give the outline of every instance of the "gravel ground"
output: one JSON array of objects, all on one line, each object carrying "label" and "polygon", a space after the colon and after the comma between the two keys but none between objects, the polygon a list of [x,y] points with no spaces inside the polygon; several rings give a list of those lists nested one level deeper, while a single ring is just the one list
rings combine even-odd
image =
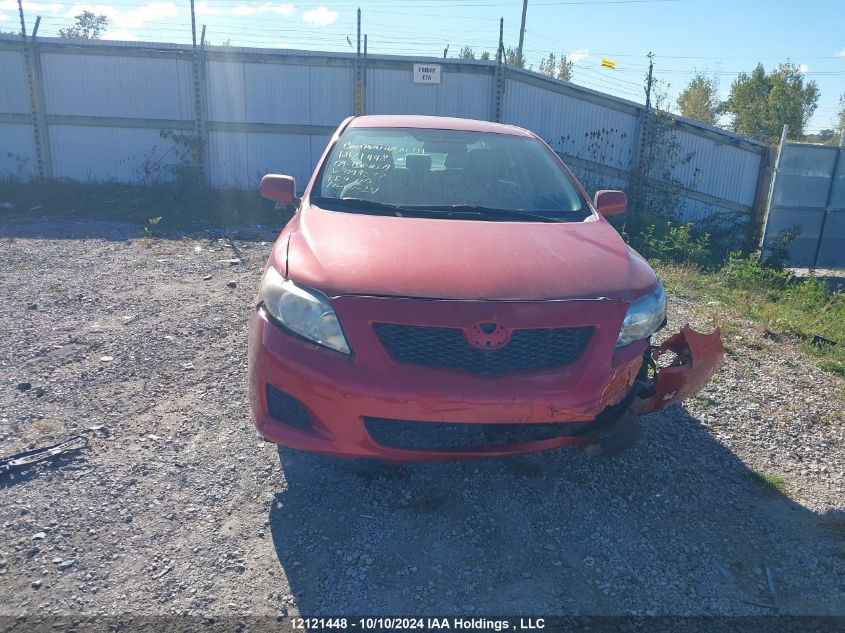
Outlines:
[{"label": "gravel ground", "polygon": [[[644,435],[637,447],[617,457],[591,459],[575,448],[517,458],[404,466],[342,461],[277,449],[259,440],[250,423],[245,390],[247,318],[273,234],[245,234],[236,242],[244,261],[232,266],[233,251],[217,235],[142,241],[140,228],[110,223],[5,219],[0,224],[0,456],[49,443],[90,428],[90,447],[77,455],[0,481],[0,614],[433,614],[758,614],[781,613],[845,614],[845,393],[842,382],[820,371],[789,342],[771,340],[749,325],[731,337],[725,364],[701,397],[643,419]],[[686,321],[704,327],[717,307],[702,311],[689,302],[672,302],[671,332]],[[785,495],[754,480],[752,471],[778,475],[785,481]]]}]

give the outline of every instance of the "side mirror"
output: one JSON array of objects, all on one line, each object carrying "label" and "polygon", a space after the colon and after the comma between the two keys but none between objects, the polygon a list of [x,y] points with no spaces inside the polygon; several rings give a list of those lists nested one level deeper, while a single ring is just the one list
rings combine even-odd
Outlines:
[{"label": "side mirror", "polygon": [[286,204],[292,203],[295,198],[295,181],[293,177],[284,175],[268,174],[261,179],[261,195],[266,198]]},{"label": "side mirror", "polygon": [[617,215],[625,212],[627,208],[627,196],[623,191],[615,190],[600,190],[596,192],[594,199],[594,206],[599,213],[604,216]]}]

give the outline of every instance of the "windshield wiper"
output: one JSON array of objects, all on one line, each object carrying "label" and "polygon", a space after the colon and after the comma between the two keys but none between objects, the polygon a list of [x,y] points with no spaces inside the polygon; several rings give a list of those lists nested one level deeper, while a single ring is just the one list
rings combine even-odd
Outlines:
[{"label": "windshield wiper", "polygon": [[352,197],[337,198],[316,196],[311,200],[319,205],[324,204],[345,206],[352,209],[371,212],[372,211],[380,211],[387,215],[394,215],[401,216],[403,211],[408,210],[404,207],[364,199]]},{"label": "windshield wiper", "polygon": [[562,218],[554,218],[529,212],[517,211],[510,209],[463,204],[442,206],[432,205],[394,205],[353,197],[336,198],[330,197],[315,196],[311,200],[319,205],[323,204],[343,206],[352,209],[369,212],[380,212],[385,215],[428,217],[436,216],[443,217],[463,217],[470,216],[479,218],[496,220],[511,219],[547,222],[554,222],[567,221]]},{"label": "windshield wiper", "polygon": [[438,206],[420,206],[406,207],[405,209],[415,211],[441,213],[452,216],[459,215],[471,215],[487,219],[518,219],[545,222],[558,222],[563,220],[533,213],[503,208],[496,208],[479,205],[459,204],[458,205]]}]

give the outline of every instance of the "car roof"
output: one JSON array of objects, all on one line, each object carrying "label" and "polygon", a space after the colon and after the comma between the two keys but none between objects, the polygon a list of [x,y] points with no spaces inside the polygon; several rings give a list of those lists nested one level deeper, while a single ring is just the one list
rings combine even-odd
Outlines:
[{"label": "car roof", "polygon": [[487,121],[450,117],[427,116],[417,115],[366,115],[353,118],[349,124],[348,128],[419,128],[483,132],[526,137],[533,136],[530,132],[520,127]]}]

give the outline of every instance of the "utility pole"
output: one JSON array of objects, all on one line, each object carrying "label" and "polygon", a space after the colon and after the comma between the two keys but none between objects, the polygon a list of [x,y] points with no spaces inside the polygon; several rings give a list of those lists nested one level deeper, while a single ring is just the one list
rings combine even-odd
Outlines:
[{"label": "utility pole", "polygon": [[192,44],[194,49],[196,49],[197,42],[196,39],[196,32],[195,9],[195,5],[194,0],[190,0],[191,16],[192,40]]},{"label": "utility pole", "polygon": [[649,65],[647,85],[646,96],[646,110],[649,111],[651,107],[651,96],[653,77],[653,60],[654,56],[653,52],[649,52],[647,56],[649,60]]},{"label": "utility pole", "polygon": [[524,37],[528,0],[523,0],[522,16],[517,53],[517,57],[516,66],[522,68],[523,66],[522,61],[523,57],[522,57]]}]

